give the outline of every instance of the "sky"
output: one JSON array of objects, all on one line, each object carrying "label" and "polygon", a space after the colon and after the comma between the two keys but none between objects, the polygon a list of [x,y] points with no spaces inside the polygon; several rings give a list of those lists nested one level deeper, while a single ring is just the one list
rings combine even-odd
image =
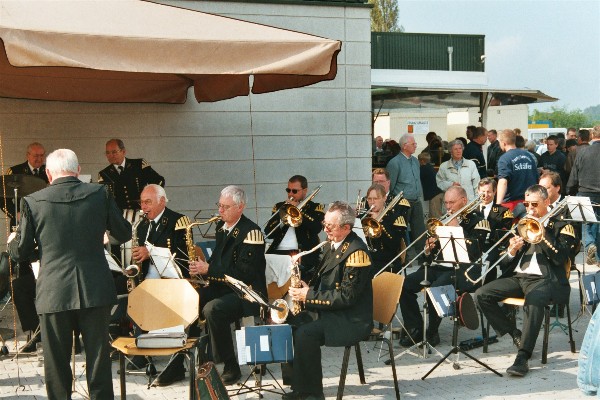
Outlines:
[{"label": "sky", "polygon": [[600,1],[561,0],[557,1],[535,0],[506,1],[484,0],[454,1],[424,0],[397,0],[399,8],[399,25],[403,26],[406,32],[465,34],[485,34],[485,69],[490,87],[536,89],[560,100],[553,103],[542,103],[529,109],[548,110],[550,106],[565,107],[569,110],[582,109],[600,104]]}]

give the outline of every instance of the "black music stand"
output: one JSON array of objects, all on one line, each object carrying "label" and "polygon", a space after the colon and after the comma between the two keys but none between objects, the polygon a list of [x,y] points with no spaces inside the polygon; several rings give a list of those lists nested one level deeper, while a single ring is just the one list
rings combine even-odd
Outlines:
[{"label": "black music stand", "polygon": [[[276,394],[285,394],[286,392],[274,376],[267,366],[268,362],[261,363],[255,362],[248,376],[238,389],[234,389],[230,390],[235,396],[248,393],[258,393],[260,399],[264,396],[260,393],[264,391]],[[263,298],[260,294],[256,292],[243,282],[225,274],[225,281],[240,298],[250,302],[259,304],[261,308],[261,315],[267,315],[266,309],[273,309],[279,311],[283,311],[282,309],[271,304]],[[262,380],[262,376],[268,373],[280,389],[278,390],[275,384],[271,384],[263,385]],[[255,379],[255,386],[251,387],[246,384],[253,375]]]},{"label": "black music stand", "polygon": [[[461,353],[490,371],[499,376],[502,377],[502,375],[485,363],[476,358],[458,346],[458,333],[459,325],[458,306],[458,272],[461,265],[473,265],[469,262],[467,263],[459,261],[464,257],[459,257],[459,255],[457,243],[460,243],[460,249],[466,249],[466,244],[464,238],[455,239],[454,234],[450,233],[449,240],[442,248],[442,252],[445,256],[445,261],[453,263],[454,271],[454,286],[457,291],[454,301],[454,306],[455,314],[453,318],[453,326],[452,347],[443,358],[430,369],[421,379],[424,380],[443,362],[452,354],[457,354]],[[447,246],[451,246],[451,257],[448,257],[448,252],[444,252]],[[453,369],[461,369],[456,360],[453,364]]]}]

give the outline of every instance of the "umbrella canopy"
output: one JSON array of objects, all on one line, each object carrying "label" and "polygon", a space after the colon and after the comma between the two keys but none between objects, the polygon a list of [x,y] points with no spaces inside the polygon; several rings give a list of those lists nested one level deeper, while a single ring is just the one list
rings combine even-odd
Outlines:
[{"label": "umbrella canopy", "polygon": [[[48,100],[93,102],[147,102],[184,103],[190,86],[194,86],[197,102],[222,100],[253,93],[263,93],[310,85],[321,81],[334,79],[337,72],[337,55],[341,48],[341,42],[296,32],[205,13],[143,1],[131,0],[108,1],[104,0],[0,0],[0,39],[3,45],[0,49],[0,97]],[[255,76],[250,88],[249,75]]]}]

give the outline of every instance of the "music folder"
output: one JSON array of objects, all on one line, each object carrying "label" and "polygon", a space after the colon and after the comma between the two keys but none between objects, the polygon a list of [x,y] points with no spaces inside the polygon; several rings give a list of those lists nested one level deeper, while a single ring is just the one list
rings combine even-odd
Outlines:
[{"label": "music folder", "polygon": [[455,315],[454,307],[454,303],[456,299],[456,291],[452,285],[443,285],[445,286],[432,287],[428,287],[426,291],[439,317],[441,318]]},{"label": "music folder", "polygon": [[178,326],[154,330],[144,334],[139,335],[136,339],[136,346],[139,348],[176,348],[184,346],[187,341],[187,334],[185,333],[183,324]]},{"label": "music folder", "polygon": [[249,364],[247,365],[277,363],[286,363],[293,360],[293,343],[291,326],[287,324],[279,325],[266,325],[246,327],[239,331],[236,331],[236,336],[238,352],[238,360],[240,365]]},{"label": "music folder", "polygon": [[582,284],[584,289],[586,301],[586,305],[592,305],[596,304],[600,302],[600,297],[598,291],[598,287],[600,284],[600,273],[596,273],[594,274],[582,275]]}]

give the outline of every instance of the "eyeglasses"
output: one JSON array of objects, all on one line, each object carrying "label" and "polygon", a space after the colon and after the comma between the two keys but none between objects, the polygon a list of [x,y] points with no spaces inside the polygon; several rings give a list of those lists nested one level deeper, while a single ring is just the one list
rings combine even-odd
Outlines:
[{"label": "eyeglasses", "polygon": [[535,208],[538,207],[539,203],[540,202],[530,202],[524,201],[523,204],[527,209],[530,205]]},{"label": "eyeglasses", "polygon": [[115,155],[121,152],[122,150],[119,149],[119,150],[106,151],[105,154],[105,155],[109,156],[107,155]]},{"label": "eyeglasses", "polygon": [[220,209],[222,208],[225,211],[229,210],[230,208],[234,206],[235,205],[226,205],[219,203],[215,203],[215,204],[219,210]]},{"label": "eyeglasses", "polygon": [[296,194],[302,190],[304,189],[293,189],[287,188],[284,190],[288,193],[292,192],[290,193]]},{"label": "eyeglasses", "polygon": [[331,230],[335,229],[335,228],[340,226],[341,225],[337,224],[321,222],[322,226],[327,230]]}]

